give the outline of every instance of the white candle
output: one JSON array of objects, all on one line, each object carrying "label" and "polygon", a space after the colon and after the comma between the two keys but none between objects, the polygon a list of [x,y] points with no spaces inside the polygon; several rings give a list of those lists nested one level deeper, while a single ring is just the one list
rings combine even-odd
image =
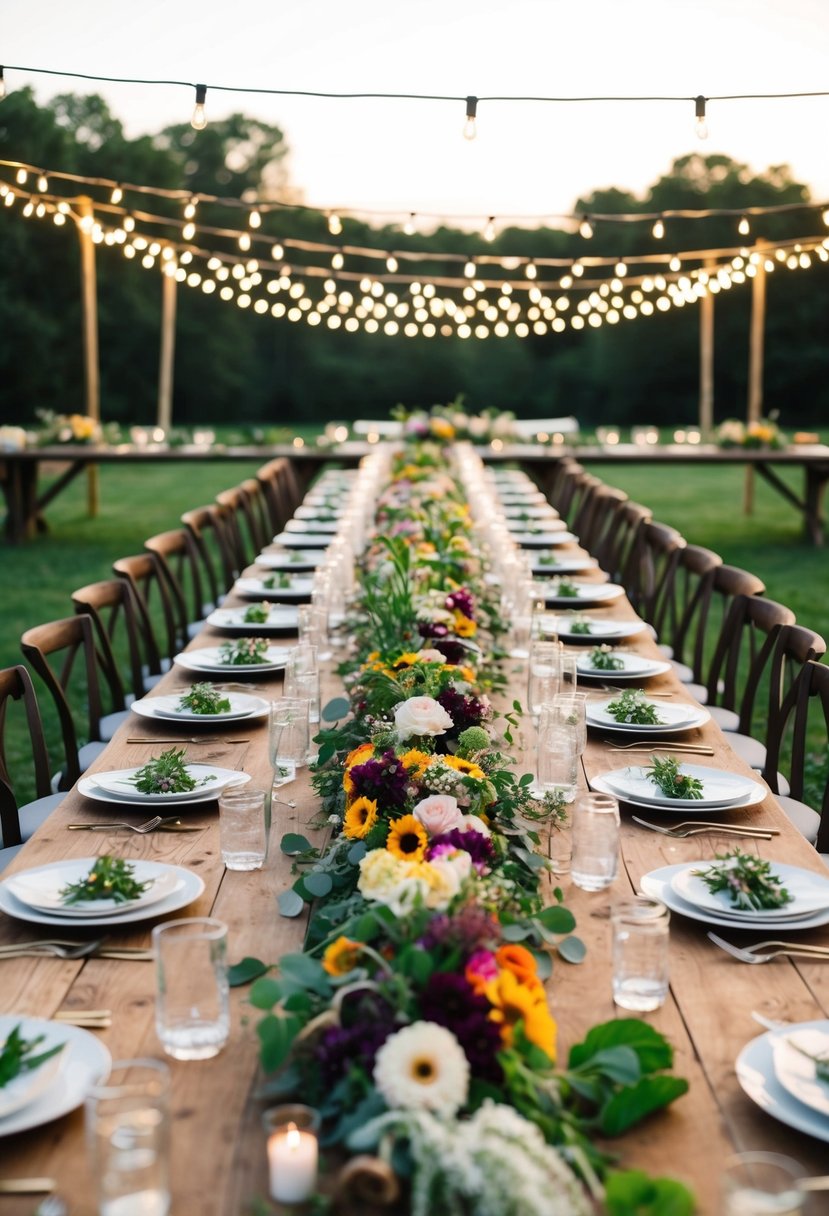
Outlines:
[{"label": "white candle", "polygon": [[318,1143],[314,1135],[290,1124],[284,1129],[273,1133],[268,1140],[268,1149],[270,1184],[271,1198],[284,1203],[295,1203],[305,1201],[316,1189],[318,1163]]}]

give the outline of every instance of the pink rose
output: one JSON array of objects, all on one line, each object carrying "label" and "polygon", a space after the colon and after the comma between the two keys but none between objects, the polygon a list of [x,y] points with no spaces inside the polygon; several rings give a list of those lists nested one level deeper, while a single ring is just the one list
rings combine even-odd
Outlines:
[{"label": "pink rose", "polygon": [[401,743],[413,736],[441,736],[454,725],[453,720],[440,703],[433,698],[426,696],[416,696],[400,703],[395,708],[395,725],[398,739]]},{"label": "pink rose", "polygon": [[440,835],[462,826],[464,818],[459,808],[457,800],[452,796],[444,794],[436,794],[421,800],[414,808],[413,813],[426,829],[430,836]]},{"label": "pink rose", "polygon": [[425,648],[417,652],[417,657],[420,662],[435,662],[443,664],[445,661],[445,656],[438,650],[430,648]]}]

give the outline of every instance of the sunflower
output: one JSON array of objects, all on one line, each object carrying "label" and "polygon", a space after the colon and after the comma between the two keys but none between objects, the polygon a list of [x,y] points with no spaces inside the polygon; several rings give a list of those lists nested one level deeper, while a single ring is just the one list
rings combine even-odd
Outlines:
[{"label": "sunflower", "polygon": [[461,773],[462,775],[471,777],[478,780],[484,780],[486,775],[483,770],[477,765],[469,761],[453,755],[447,755],[443,757],[443,762],[449,767]]},{"label": "sunflower", "polygon": [[497,978],[487,983],[484,992],[492,1007],[490,1019],[500,1025],[502,1040],[507,1047],[513,1042],[513,1029],[520,1020],[523,1024],[523,1030],[527,1039],[546,1053],[551,1060],[555,1061],[556,1024],[547,1006],[543,986],[529,987],[521,983],[512,971],[502,970]]},{"label": "sunflower", "polygon": [[361,944],[341,935],[337,940],[327,947],[323,955],[322,966],[329,975],[337,977],[347,974],[356,967],[361,948]]},{"label": "sunflower", "polygon": [[360,797],[351,804],[346,811],[343,826],[343,834],[350,839],[364,839],[374,826],[377,820],[377,802],[366,797]]},{"label": "sunflower", "polygon": [[510,972],[525,986],[532,989],[541,987],[541,982],[538,978],[536,960],[530,951],[520,944],[504,944],[498,948],[495,958],[499,967]]},{"label": "sunflower", "polygon": [[458,637],[465,638],[470,638],[474,636],[477,631],[477,625],[472,619],[457,611],[454,621],[454,631]]},{"label": "sunflower", "polygon": [[414,815],[409,814],[391,821],[389,833],[386,844],[387,850],[395,857],[401,860],[418,862],[424,860],[428,842],[428,835],[425,828]]},{"label": "sunflower", "polygon": [[435,758],[432,754],[416,749],[410,749],[400,757],[401,763],[406,770],[411,770],[411,776],[418,780],[430,765],[431,765]]},{"label": "sunflower", "polygon": [[347,770],[374,757],[374,745],[369,742],[361,744],[350,752],[345,760],[345,767]]},{"label": "sunflower", "polygon": [[413,652],[404,652],[392,665],[394,669],[408,668],[419,661],[417,653]]}]

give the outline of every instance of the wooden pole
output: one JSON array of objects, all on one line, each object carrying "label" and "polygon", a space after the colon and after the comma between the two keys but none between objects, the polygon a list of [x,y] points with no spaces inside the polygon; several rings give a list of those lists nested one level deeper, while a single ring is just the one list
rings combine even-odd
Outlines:
[{"label": "wooden pole", "polygon": [[[750,324],[750,335],[748,381],[747,423],[757,422],[762,415],[763,398],[764,347],[766,296],[765,241],[759,238],[755,243],[755,249],[760,255],[752,282],[752,306]],[[744,514],[751,515],[754,505],[754,468],[748,465],[746,469],[744,492]]]},{"label": "wooden pole", "polygon": [[[100,422],[100,391],[95,243],[92,238],[94,215],[92,200],[86,196],[77,200],[81,219],[77,226],[80,248],[81,287],[84,363],[85,411],[87,415]],[[99,512],[99,474],[98,465],[90,464],[87,469],[87,506],[89,517],[95,517]]]},{"label": "wooden pole", "polygon": [[[714,415],[713,411],[714,403],[714,295],[707,291],[700,301],[700,352],[699,375],[699,426],[704,440],[710,439],[713,431]],[[709,261],[705,265],[709,274],[713,273],[714,263]]]},{"label": "wooden pole", "polygon": [[162,312],[157,420],[159,427],[169,432],[172,421],[172,400],[174,372],[176,311],[177,299],[177,281],[175,277],[176,263],[172,260],[163,264],[162,271]]}]

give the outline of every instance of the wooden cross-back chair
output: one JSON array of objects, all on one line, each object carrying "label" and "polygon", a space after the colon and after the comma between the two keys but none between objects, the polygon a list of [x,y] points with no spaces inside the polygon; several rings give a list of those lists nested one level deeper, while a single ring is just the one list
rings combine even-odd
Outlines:
[{"label": "wooden cross-back chair", "polygon": [[662,648],[671,660],[676,673],[681,680],[703,682],[705,677],[704,655],[709,612],[714,592],[716,573],[723,563],[721,556],[705,547],[687,544],[679,551],[675,565],[662,587],[652,622],[662,643]]},{"label": "wooden cross-back chair", "polygon": [[[821,853],[829,851],[829,683],[829,668],[817,661],[825,652],[825,642],[809,631],[797,626],[785,626],[781,632],[801,630],[802,636],[795,642],[790,640],[790,647],[803,662],[771,713],[766,738],[767,759],[762,775],[777,796],[783,810],[806,838],[813,842]],[[806,764],[809,742],[810,711],[813,697],[821,710],[822,748],[818,754],[816,771],[823,784],[819,810],[803,801],[806,788]],[[780,788],[780,766],[788,769],[788,792]]]},{"label": "wooden cross-back chair", "polygon": [[626,561],[635,542],[637,534],[642,525],[652,519],[652,513],[650,509],[635,502],[627,501],[616,505],[605,530],[596,544],[593,552],[601,568],[609,574],[611,581],[620,581],[623,577]]},{"label": "wooden cross-back chair", "polygon": [[178,634],[189,639],[195,636],[203,626],[205,617],[217,606],[206,599],[203,583],[203,570],[192,533],[186,528],[169,530],[155,535],[145,541],[145,549],[154,554],[167,584],[175,617]]},{"label": "wooden cross-back chair", "polygon": [[115,575],[128,583],[135,603],[137,616],[145,642],[145,648],[150,657],[150,674],[155,675],[166,670],[172,657],[182,649],[188,639],[179,627],[172,595],[158,558],[154,553],[144,552],[115,560],[112,568]]},{"label": "wooden cross-back chair", "polygon": [[[22,664],[0,670],[0,847],[0,871],[16,854],[20,847],[48,817],[63,798],[63,793],[51,793],[49,761],[45,742],[43,726],[35,692],[28,670]],[[5,744],[5,735],[10,709],[17,709],[24,718],[29,744],[29,756],[34,779],[35,800],[21,804],[8,765]]]},{"label": "wooden cross-back chair", "polygon": [[130,581],[123,578],[112,578],[87,585],[74,591],[71,599],[76,612],[91,616],[99,651],[120,671],[128,668],[132,696],[139,700],[162,676],[162,663],[154,637],[148,634],[139,617],[139,608],[135,601]]},{"label": "wooden cross-back chair", "polygon": [[673,577],[681,549],[685,547],[686,542],[677,530],[667,525],[651,520],[643,523],[636,533],[635,542],[630,549],[625,562],[622,580],[632,605],[642,618],[652,625],[661,600]]},{"label": "wooden cross-back chair", "polygon": [[208,599],[218,605],[239,574],[234,570],[234,557],[222,514],[215,503],[189,510],[181,515],[181,521],[192,537],[201,565]]}]

